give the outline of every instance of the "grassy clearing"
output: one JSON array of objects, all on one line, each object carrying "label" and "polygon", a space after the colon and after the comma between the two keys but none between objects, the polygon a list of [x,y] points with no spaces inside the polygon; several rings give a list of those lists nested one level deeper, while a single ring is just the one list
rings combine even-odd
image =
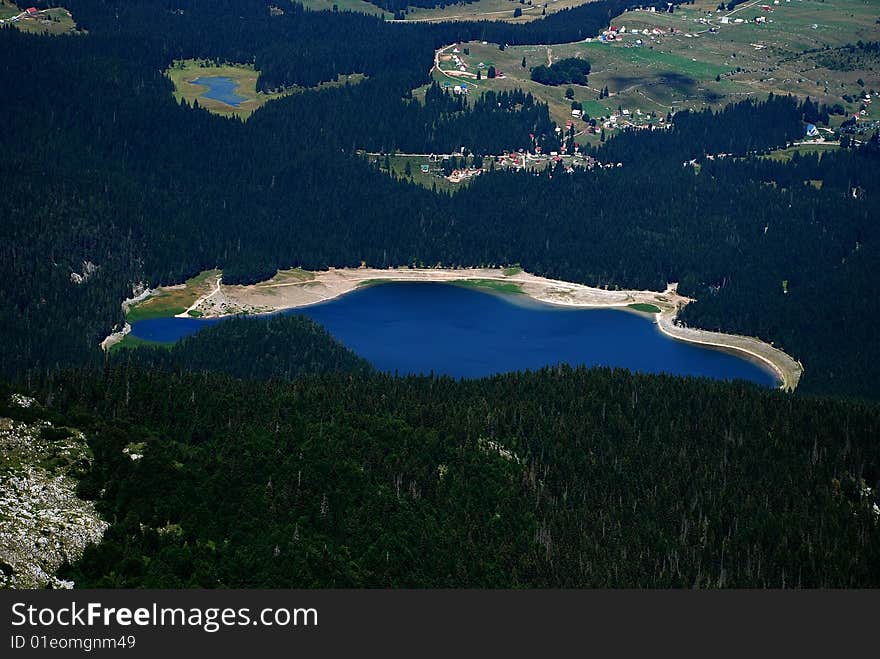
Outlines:
[{"label": "grassy clearing", "polygon": [[780,149],[761,157],[782,162],[790,161],[796,152],[802,155],[813,153],[823,154],[821,153],[836,151],[839,147],[837,144],[831,143],[822,144],[818,143],[815,144],[805,144],[797,145],[784,149]]},{"label": "grassy clearing", "polygon": [[[548,105],[551,117],[559,126],[565,126],[568,121],[574,121],[578,130],[586,129],[586,122],[571,117],[571,102],[575,100],[582,103],[587,114],[593,117],[608,116],[618,107],[620,99],[614,97],[598,100],[601,88],[594,85],[595,74],[589,75],[589,86],[571,85],[547,86],[531,81],[531,68],[569,57],[579,57],[590,61],[595,72],[602,69],[597,67],[596,56],[605,52],[598,47],[591,48],[592,44],[583,43],[543,46],[524,46],[508,47],[502,52],[496,44],[484,44],[480,42],[470,42],[457,46],[461,52],[457,54],[466,64],[469,73],[481,72],[481,79],[463,78],[451,72],[455,65],[447,57],[450,51],[441,56],[440,69],[433,71],[432,78],[440,84],[451,87],[466,80],[472,96],[489,91],[507,91],[519,89],[532,93],[536,99]],[[487,75],[491,65],[505,77],[488,79]],[[427,87],[423,87],[414,91],[416,97],[423,95]],[[570,87],[574,93],[574,99],[569,99],[564,95]],[[640,104],[651,105],[647,100],[641,99]],[[579,141],[589,141],[585,134]],[[668,109],[664,105],[662,112],[664,116]],[[660,111],[661,107],[655,106],[652,111]],[[626,102],[625,107],[636,107]],[[527,66],[521,66],[524,58]]]},{"label": "grassy clearing", "polygon": [[523,290],[519,284],[491,279],[464,279],[451,282],[454,285],[467,288],[483,289],[498,293],[513,294],[522,294]]},{"label": "grassy clearing", "polygon": [[55,7],[40,11],[37,17],[26,17],[11,23],[5,23],[11,18],[20,14],[22,10],[9,0],[0,0],[0,20],[4,21],[3,26],[11,25],[24,32],[56,35],[73,33],[77,32],[77,26],[70,12],[62,7]]},{"label": "grassy clearing", "polygon": [[[130,308],[126,315],[126,321],[132,324],[147,319],[169,317],[185,312],[198,298],[212,290],[216,281],[216,277],[220,274],[220,270],[209,270],[201,273],[185,282],[185,284],[173,287],[162,287],[157,295],[152,296]],[[125,340],[129,339],[131,335],[126,335]]]},{"label": "grassy clearing", "polygon": [[[481,80],[465,79],[475,94],[489,90],[500,91],[521,88],[548,105],[551,117],[558,125],[565,126],[568,121],[574,121],[577,130],[585,130],[587,122],[571,117],[571,102],[579,101],[590,118],[606,117],[619,110],[630,110],[632,119],[620,123],[653,123],[673,110],[688,107],[698,108],[713,104],[722,105],[712,96],[732,86],[723,79],[715,83],[715,77],[729,74],[733,67],[707,62],[696,62],[680,54],[656,51],[644,46],[630,48],[595,42],[584,42],[549,46],[524,46],[508,47],[502,52],[497,45],[471,42],[459,46],[459,56],[467,65],[469,72],[481,71]],[[531,80],[531,68],[574,56],[589,61],[593,69],[586,85],[545,86]],[[464,79],[448,72],[454,67],[450,61],[441,59],[439,71],[435,70],[432,76],[442,85],[459,83]],[[493,66],[504,74],[503,78],[487,79],[488,66]],[[607,86],[611,95],[600,99],[600,92]],[[565,98],[569,88],[574,92],[574,99]],[[580,141],[599,140],[584,134]]]},{"label": "grassy clearing", "polygon": [[286,270],[280,270],[269,280],[256,285],[259,288],[272,288],[281,285],[294,284],[307,282],[315,279],[315,274],[300,268],[295,268]]},{"label": "grassy clearing", "polygon": [[[520,4],[518,0],[480,0],[467,4],[449,4],[444,7],[437,7],[430,9],[411,7],[406,13],[406,20],[412,22],[433,22],[456,21],[485,20],[502,21],[516,23],[528,22],[542,18],[543,10],[548,16],[561,10],[585,4],[591,0],[550,0],[546,2],[531,2],[527,0],[526,4]],[[520,9],[523,14],[518,17],[514,17],[515,9]]]},{"label": "grassy clearing", "polygon": [[[176,60],[166,72],[174,86],[174,96],[179,102],[191,105],[197,100],[201,108],[223,116],[236,116],[245,120],[256,110],[267,102],[292,94],[312,89],[317,89],[358,83],[364,79],[363,74],[339,75],[335,81],[324,83],[314,88],[300,88],[296,87],[273,93],[258,92],[256,86],[259,74],[252,65],[234,64],[218,64],[204,60]],[[236,107],[202,96],[209,90],[207,86],[192,82],[201,77],[225,77],[233,79],[236,83],[235,93],[246,99]]]},{"label": "grassy clearing", "polygon": [[[409,181],[425,188],[451,192],[461,189],[469,184],[471,179],[467,179],[455,184],[444,177],[442,170],[442,162],[438,161],[432,162],[429,156],[421,155],[402,155],[397,154],[388,156],[389,170],[385,166],[385,156],[379,155],[368,155],[370,162],[377,162],[381,171],[391,174],[400,179]],[[423,166],[427,166],[428,170],[423,172]],[[473,158],[468,158],[469,165]]]},{"label": "grassy clearing", "polygon": [[518,266],[513,266],[503,269],[503,275],[508,277],[517,275],[522,273],[523,271],[522,267]]},{"label": "grassy clearing", "polygon": [[[225,116],[236,116],[246,119],[257,109],[270,100],[281,97],[285,93],[265,94],[257,92],[256,85],[259,75],[252,65],[218,65],[202,60],[177,60],[166,72],[174,85],[174,96],[179,102],[191,105],[197,100],[200,106],[212,112]],[[192,83],[196,79],[211,76],[232,78],[236,83],[235,93],[247,99],[236,108],[216,100],[206,98],[202,95],[209,90],[206,86]]]},{"label": "grassy clearing", "polygon": [[[608,85],[610,92],[622,94],[629,84],[638,83],[639,89],[661,103],[676,108],[714,106],[752,96],[760,98],[770,93],[810,96],[830,105],[837,102],[852,106],[841,99],[844,94],[855,94],[859,89],[855,82],[861,74],[868,88],[880,84],[879,71],[853,72],[830,71],[817,65],[815,50],[878,38],[877,19],[880,14],[876,5],[862,0],[794,0],[771,6],[771,11],[761,11],[761,2],[744,2],[733,12],[717,11],[717,1],[696,0],[695,4],[678,7],[674,14],[651,14],[647,12],[627,12],[612,22],[618,26],[625,26],[628,32],[659,29],[663,34],[625,36],[622,42],[596,45],[619,61],[605,80],[602,73],[590,81]],[[678,78],[678,92],[674,97],[663,93],[662,85],[652,84],[650,78],[665,71],[690,78],[693,82]],[[655,61],[642,61],[634,72],[627,64],[628,51],[651,52]],[[643,48],[631,47],[636,37],[643,39]],[[757,17],[766,19],[765,23],[754,23]]]},{"label": "grassy clearing", "polygon": [[656,314],[661,312],[660,308],[652,304],[646,303],[636,303],[628,305],[630,308],[640,312]]}]

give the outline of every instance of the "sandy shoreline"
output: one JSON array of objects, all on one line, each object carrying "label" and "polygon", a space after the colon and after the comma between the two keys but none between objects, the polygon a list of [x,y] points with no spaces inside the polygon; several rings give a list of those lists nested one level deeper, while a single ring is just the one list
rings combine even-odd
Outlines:
[{"label": "sandy shoreline", "polygon": [[490,280],[494,282],[516,284],[529,298],[550,304],[584,308],[616,308],[627,309],[634,304],[649,304],[658,307],[662,312],[653,315],[659,331],[676,340],[708,346],[738,353],[772,370],[780,381],[781,389],[792,390],[796,387],[803,371],[801,364],[782,351],[757,338],[727,334],[679,326],[674,322],[679,310],[693,300],[677,293],[677,284],[670,284],[665,291],[609,290],[540,277],[523,271],[485,268],[442,269],[438,268],[400,269],[350,268],[338,269],[332,268],[326,271],[310,272],[298,270],[282,271],[270,280],[247,286],[226,286],[219,280],[211,292],[201,297],[179,317],[219,317],[238,314],[260,314],[298,308],[331,300],[367,284],[389,281],[400,282],[452,282],[462,280]]},{"label": "sandy shoreline", "polygon": [[703,345],[728,351],[743,355],[772,370],[780,381],[780,388],[790,392],[796,388],[804,369],[801,364],[786,353],[755,337],[722,333],[676,325],[675,320],[676,314],[665,312],[657,315],[656,323],[660,331],[670,337],[681,341]]}]

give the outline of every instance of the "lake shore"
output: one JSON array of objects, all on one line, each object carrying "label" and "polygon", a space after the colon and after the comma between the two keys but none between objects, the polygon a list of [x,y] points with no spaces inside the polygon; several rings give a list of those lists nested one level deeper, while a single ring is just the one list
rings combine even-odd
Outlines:
[{"label": "lake shore", "polygon": [[716,332],[680,326],[675,321],[680,310],[693,300],[677,293],[677,284],[670,284],[665,291],[633,290],[609,290],[536,276],[516,268],[464,268],[460,269],[420,268],[381,269],[371,268],[332,268],[326,271],[287,270],[278,272],[272,279],[252,285],[223,285],[219,277],[216,286],[211,292],[200,297],[179,317],[219,317],[231,315],[272,313],[321,303],[336,298],[366,285],[388,282],[413,282],[466,283],[492,291],[518,291],[532,299],[554,305],[584,308],[617,308],[638,313],[631,305],[650,305],[659,309],[660,313],[650,313],[661,332],[673,339],[730,351],[746,357],[772,370],[785,390],[794,390],[803,372],[802,365],[784,352],[757,338]]},{"label": "lake shore", "polygon": [[780,382],[780,388],[792,392],[797,386],[804,370],[802,364],[783,351],[760,339],[753,337],[715,332],[675,324],[676,313],[663,312],[657,315],[656,323],[660,331],[671,338],[685,342],[703,345],[732,352],[746,357],[772,370],[777,376]]}]

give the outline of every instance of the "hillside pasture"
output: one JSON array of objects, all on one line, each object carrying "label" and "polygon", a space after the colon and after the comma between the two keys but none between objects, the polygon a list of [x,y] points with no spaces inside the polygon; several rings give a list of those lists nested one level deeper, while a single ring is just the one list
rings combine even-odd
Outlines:
[{"label": "hillside pasture", "polygon": [[383,16],[387,19],[392,19],[393,13],[386,12],[376,5],[362,0],[300,0],[301,4],[307,8],[316,11],[337,11],[341,12],[348,11]]},{"label": "hillside pasture", "polygon": [[[498,44],[475,42],[457,44],[442,51],[438,67],[432,71],[433,79],[450,88],[465,81],[473,95],[489,90],[524,89],[549,106],[551,117],[561,126],[572,120],[579,132],[586,128],[585,122],[571,116],[571,100],[580,102],[586,115],[596,118],[628,110],[618,126],[654,124],[667,114],[686,109],[718,108],[746,98],[763,99],[770,93],[789,94],[843,107],[848,116],[864,109],[866,119],[880,119],[880,104],[863,102],[865,93],[880,92],[880,60],[854,57],[841,47],[861,41],[880,41],[880,6],[861,0],[783,0],[764,11],[761,2],[745,2],[732,11],[718,10],[718,1],[696,0],[693,5],[680,5],[674,13],[631,11],[609,21],[620,32],[614,41],[601,41],[598,36],[581,42],[555,45],[510,46],[501,50]],[[529,79],[532,68],[570,57],[584,58],[593,66],[586,85],[544,86]],[[452,47],[459,48],[456,54],[467,71],[457,71],[459,65],[450,58]],[[503,75],[494,79],[486,77],[491,65]],[[598,140],[597,135],[583,135],[582,141]],[[832,116],[832,125],[841,121],[845,115]],[[569,87],[574,93],[573,100],[564,95]],[[425,87],[415,91],[424,95]]]},{"label": "hillside pasture", "polygon": [[[411,7],[405,12],[405,22],[436,22],[486,20],[522,23],[536,20],[559,11],[586,4],[591,0],[552,0],[545,2],[510,0],[478,0],[477,2],[456,4],[448,4],[444,7],[437,7],[430,9]],[[521,16],[513,16],[518,8],[521,12]]]}]

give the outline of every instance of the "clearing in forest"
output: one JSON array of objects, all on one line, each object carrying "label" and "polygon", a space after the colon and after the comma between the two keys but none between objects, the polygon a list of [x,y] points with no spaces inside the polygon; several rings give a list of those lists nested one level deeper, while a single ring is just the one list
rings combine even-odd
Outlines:
[{"label": "clearing in forest", "polygon": [[[361,74],[339,75],[335,81],[323,83],[314,88],[292,87],[279,92],[265,93],[257,90],[257,83],[260,73],[251,65],[226,63],[222,64],[204,60],[176,60],[166,72],[174,86],[174,95],[178,102],[184,102],[192,106],[197,100],[199,106],[211,112],[225,116],[235,116],[246,119],[256,110],[269,101],[295,93],[313,89],[359,83],[365,77]],[[219,93],[212,85],[228,88]]]},{"label": "clearing in forest", "polygon": [[[599,141],[599,130],[589,131],[585,120],[572,114],[572,102],[580,105],[583,114],[594,119],[618,117],[604,132],[632,126],[660,125],[667,114],[686,109],[718,108],[747,98],[762,100],[769,94],[792,94],[838,108],[839,114],[830,116],[832,127],[856,113],[866,121],[880,120],[880,55],[857,47],[858,42],[880,41],[877,7],[862,0],[780,0],[780,4],[753,2],[740,3],[733,11],[719,10],[717,0],[695,0],[693,5],[679,5],[674,13],[630,11],[610,20],[605,34],[570,44],[511,46],[478,42],[452,44],[439,50],[432,78],[448,88],[467,83],[469,95],[521,88],[549,106],[551,117],[561,127],[573,121],[580,142]],[[574,56],[592,64],[586,85],[545,86],[531,80],[531,68]],[[487,78],[491,66],[497,77]],[[416,96],[424,93],[426,86],[415,91]],[[614,40],[608,39],[614,26]]]}]

